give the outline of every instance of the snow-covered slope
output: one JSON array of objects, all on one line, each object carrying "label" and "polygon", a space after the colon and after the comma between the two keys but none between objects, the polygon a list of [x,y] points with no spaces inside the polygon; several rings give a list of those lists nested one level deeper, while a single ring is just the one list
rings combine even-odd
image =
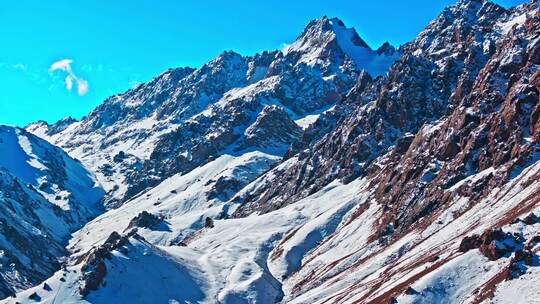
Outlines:
[{"label": "snow-covered slope", "polygon": [[[516,303],[534,303],[539,292],[540,212],[540,10],[536,1],[508,10],[485,0],[463,0],[445,10],[415,39],[397,52],[387,44],[375,52],[338,20],[325,18],[311,22],[299,38],[284,50],[246,57],[228,51],[200,69],[171,70],[139,88],[111,98],[82,121],[57,125],[57,132],[42,123],[27,128],[61,145],[97,170],[109,188],[109,209],[72,235],[64,268],[42,283],[6,301],[66,303],[150,302],[177,303]],[[383,77],[373,77],[387,62],[381,56],[401,56]],[[305,126],[315,116],[315,123]]]},{"label": "snow-covered slope", "polygon": [[99,186],[92,174],[77,161],[70,158],[64,151],[21,129],[4,126],[0,126],[0,283],[0,296],[5,297],[19,290],[30,287],[49,276],[58,269],[60,260],[66,253],[64,248],[71,233],[99,214],[103,209],[101,202],[104,192]]},{"label": "snow-covered slope", "polygon": [[69,157],[64,151],[33,135],[21,129],[4,126],[0,126],[0,167],[16,177],[24,184],[35,187],[36,191],[62,209],[68,211],[72,210],[83,221],[89,217],[97,215],[100,211],[100,201],[103,195],[103,190],[97,185],[94,177],[80,162]]},{"label": "snow-covered slope", "polygon": [[[135,210],[136,203],[127,204],[98,218],[78,233],[72,242],[74,254],[71,265],[45,282],[51,290],[44,290],[42,285],[19,294],[16,300],[25,303],[34,292],[45,301],[102,303],[125,300],[135,303],[144,303],[143,299],[153,299],[158,302],[187,301],[206,303],[273,303],[280,300],[287,303],[359,302],[364,303],[384,303],[395,297],[401,303],[455,303],[456,299],[469,299],[464,303],[474,303],[475,289],[495,290],[489,281],[502,275],[494,301],[508,304],[508,288],[526,289],[525,300],[537,292],[536,262],[529,266],[523,264],[526,270],[520,279],[505,282],[508,268],[516,255],[513,249],[493,262],[476,249],[463,253],[458,249],[464,237],[499,227],[524,238],[517,238],[515,250],[527,246],[536,253],[540,245],[534,238],[540,231],[540,221],[526,223],[515,219],[525,219],[530,212],[540,212],[538,175],[540,166],[538,162],[506,185],[497,190],[473,207],[467,197],[456,195],[452,207],[437,214],[437,220],[422,231],[415,230],[395,241],[377,244],[370,241],[378,217],[384,213],[384,207],[369,197],[373,190],[366,179],[358,179],[346,185],[335,182],[310,197],[270,213],[238,219],[218,218],[213,221],[213,227],[202,227],[202,209],[196,214],[183,208],[193,205],[180,197],[186,192],[194,193],[213,176],[213,170],[205,169],[189,178],[202,184],[193,184],[177,194],[177,205],[170,189],[175,189],[176,181],[167,181],[151,192],[147,202]],[[107,270],[100,287],[83,300],[79,292],[83,286],[84,260],[78,258],[105,241],[112,231],[128,233],[129,219],[142,209],[163,218],[163,225],[152,228],[139,227],[135,236],[127,236],[128,242],[112,250],[110,259],[104,258]],[[226,204],[214,209],[221,211],[234,206]],[[215,214],[210,207],[205,215]],[[184,185],[185,179],[179,179],[178,184]],[[406,294],[409,286],[415,291]],[[186,232],[179,239],[179,231]],[[212,174],[201,175],[205,171]]]},{"label": "snow-covered slope", "polygon": [[[212,203],[215,207],[201,206],[195,207],[190,198],[181,198],[190,194],[197,194],[201,186],[215,178],[215,168],[206,168],[175,180],[166,181],[150,193],[146,203],[140,204],[131,202],[96,219],[92,223],[76,234],[70,245],[76,256],[83,256],[94,247],[100,245],[114,231],[129,233],[129,220],[139,212],[145,210],[161,218],[163,225],[152,228],[137,227],[137,233],[144,241],[130,238],[131,245],[126,245],[126,249],[113,250],[111,259],[107,261],[107,274],[103,281],[113,280],[134,299],[148,297],[147,282],[132,278],[144,277],[146,269],[135,266],[140,251],[147,251],[146,256],[161,255],[178,264],[172,270],[184,267],[191,268],[184,274],[189,275],[204,296],[191,299],[207,303],[247,301],[254,303],[272,303],[282,298],[281,284],[269,267],[270,255],[280,240],[288,233],[312,221],[309,226],[315,229],[318,222],[322,233],[331,233],[343,218],[355,205],[358,200],[354,197],[365,190],[365,184],[361,180],[352,187],[335,184],[322,191],[318,196],[276,213],[234,220],[218,217],[213,220],[213,227],[203,226],[205,216],[222,213],[226,214],[231,205]],[[56,298],[66,302],[82,300],[78,290],[82,287],[79,273],[82,266],[74,255],[73,264],[67,270],[77,269],[77,276],[67,275],[64,282],[58,282],[62,275],[57,275],[46,282],[53,287],[51,291],[45,291],[39,286],[19,295],[17,301],[25,301],[34,291],[41,297]],[[91,293],[87,300],[93,304],[95,299],[123,299],[127,294],[109,294],[108,284]],[[306,241],[305,248],[292,249],[299,258],[319,241],[315,239]],[[187,177],[196,182],[179,191],[177,195],[170,193],[171,189],[185,184]],[[182,301],[188,294],[169,295],[168,301]],[[183,280],[167,281],[182,290]],[[128,272],[117,264],[135,263]],[[332,197],[338,203],[330,205],[324,202]],[[153,243],[133,251],[134,246],[142,247],[140,243]],[[162,261],[154,261],[155,267],[159,269]],[[153,288],[159,289],[158,282],[154,282]],[[272,267],[287,268],[287,264]],[[60,291],[68,287],[70,292]],[[172,274],[163,273],[168,278]],[[148,266],[154,270],[154,264]],[[167,286],[163,292],[168,293]],[[333,223],[326,222],[333,219]]]}]

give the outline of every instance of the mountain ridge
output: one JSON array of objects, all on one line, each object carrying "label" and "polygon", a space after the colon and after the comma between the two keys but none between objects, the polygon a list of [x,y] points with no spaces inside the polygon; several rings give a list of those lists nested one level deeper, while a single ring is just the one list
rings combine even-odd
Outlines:
[{"label": "mountain ridge", "polygon": [[[106,301],[137,302],[148,300],[212,303],[498,303],[533,302],[538,293],[540,213],[539,111],[540,87],[540,11],[537,0],[508,10],[488,1],[462,0],[442,12],[416,39],[394,51],[390,45],[379,48],[381,55],[399,56],[384,75],[371,75],[356,63],[357,46],[369,61],[380,53],[361,42],[342,22],[325,17],[310,23],[296,41],[285,49],[246,57],[227,51],[200,69],[169,71],[127,93],[111,97],[90,117],[72,124],[48,139],[66,148],[99,174],[109,191],[106,211],[73,234],[63,268],[45,281],[50,291],[37,286],[17,294],[16,301],[30,302],[34,294],[44,301],[57,300],[97,303]],[[44,134],[43,129],[30,127],[31,131]],[[353,45],[344,47],[343,38]]]},{"label": "mountain ridge", "polygon": [[[297,122],[336,103],[350,89],[362,67],[357,66],[337,42],[350,39],[346,37],[339,38],[336,32],[345,31],[351,34],[352,39],[358,36],[353,29],[347,29],[341,21],[324,17],[310,23],[296,41],[297,45],[308,44],[320,44],[316,49],[310,47],[308,52],[301,48],[291,47],[284,51],[272,51],[245,57],[232,51],[225,52],[199,69],[183,68],[169,70],[151,81],[121,95],[112,96],[84,119],[68,126],[64,125],[49,127],[38,124],[30,125],[27,129],[48,139],[67,150],[98,174],[102,183],[109,192],[108,199],[111,205],[117,205],[174,173],[190,170],[217,155],[244,135],[238,133],[255,123],[256,118],[266,106],[277,105],[285,108],[288,116]],[[184,149],[177,154],[191,156],[177,159],[169,164],[169,173],[159,172],[154,158],[167,157],[164,149]],[[198,142],[189,144],[201,150],[196,159],[191,157],[194,153],[186,151],[186,147],[176,147],[181,143],[173,137],[183,137],[182,132],[188,132],[191,139],[196,138]],[[103,162],[121,152],[127,154],[130,162],[115,170],[109,169],[116,166]],[[365,61],[388,56],[378,54],[366,47],[369,52],[363,55]],[[136,169],[146,165],[145,172],[153,171],[157,179],[139,175]],[[203,140],[207,128],[215,128],[216,139]],[[110,182],[116,171],[115,180],[124,180],[127,185]],[[207,122],[220,120],[219,126],[209,126]],[[394,51],[385,64],[389,64],[398,53]],[[113,148],[118,141],[122,141],[124,149]],[[294,130],[295,136],[289,138],[289,145],[299,134]],[[229,110],[227,118],[218,113]],[[306,56],[317,60],[305,63]],[[88,138],[96,142],[88,144]],[[302,79],[299,83],[294,79]],[[277,151],[272,153],[285,154]]]}]

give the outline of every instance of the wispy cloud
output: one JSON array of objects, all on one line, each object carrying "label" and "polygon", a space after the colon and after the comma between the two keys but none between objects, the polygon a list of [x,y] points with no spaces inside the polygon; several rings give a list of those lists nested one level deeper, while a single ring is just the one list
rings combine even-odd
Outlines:
[{"label": "wispy cloud", "polygon": [[24,71],[25,71],[29,68],[24,64],[20,63],[16,63],[18,64],[14,64],[10,66],[14,69],[18,69]]},{"label": "wispy cloud", "polygon": [[81,96],[83,96],[87,94],[89,89],[89,86],[87,81],[86,80],[78,79],[77,82],[77,86],[78,94]]},{"label": "wispy cloud", "polygon": [[65,85],[67,90],[71,91],[76,83],[77,88],[77,92],[80,96],[84,96],[88,93],[89,87],[88,81],[85,80],[77,76],[74,72],[71,65],[74,61],[70,59],[63,59],[53,63],[49,68],[49,72],[52,73],[56,71],[62,71],[68,74],[65,79]]},{"label": "wispy cloud", "polygon": [[69,76],[66,76],[65,82],[67,90],[71,91],[73,86],[73,80],[74,80],[72,76],[71,75],[67,75]]}]

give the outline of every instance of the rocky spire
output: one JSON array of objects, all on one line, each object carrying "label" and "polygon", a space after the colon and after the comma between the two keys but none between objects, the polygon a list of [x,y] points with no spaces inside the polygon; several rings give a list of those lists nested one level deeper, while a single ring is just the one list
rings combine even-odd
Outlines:
[{"label": "rocky spire", "polygon": [[390,56],[392,55],[396,52],[396,48],[388,42],[384,42],[376,51],[377,54],[380,55],[385,55]]}]

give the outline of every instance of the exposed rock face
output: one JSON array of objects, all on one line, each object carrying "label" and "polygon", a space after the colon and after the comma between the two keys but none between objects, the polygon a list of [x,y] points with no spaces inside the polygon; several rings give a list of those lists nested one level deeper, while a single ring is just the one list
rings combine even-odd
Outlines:
[{"label": "exposed rock face", "polygon": [[475,235],[469,237],[465,237],[461,243],[459,248],[462,253],[472,249],[479,248],[481,253],[489,259],[492,260],[497,260],[519,248],[520,240],[516,239],[513,235],[506,233],[499,229],[496,230],[491,230],[484,232],[481,236]]},{"label": "exposed rock face", "polygon": [[320,115],[316,121],[305,129],[298,140],[292,143],[286,156],[289,157],[293,156],[306,148],[311,146],[328,134],[332,132],[342,123],[359,107],[366,105],[378,95],[384,81],[384,77],[379,77],[374,80],[368,72],[361,72],[355,85],[349,92],[346,97],[336,103],[335,107],[331,110],[327,111]]},{"label": "exposed rock face", "polygon": [[112,251],[117,250],[129,243],[129,237],[136,237],[136,228],[127,234],[122,236],[116,232],[113,232],[104,243],[79,259],[79,263],[82,263],[81,269],[82,273],[82,282],[79,291],[83,297],[87,296],[90,292],[97,290],[104,282],[107,272],[106,260],[111,259],[111,255]]},{"label": "exposed rock face", "polygon": [[38,302],[41,301],[41,297],[36,293],[32,293],[28,298],[30,299]]},{"label": "exposed rock face", "polygon": [[[534,82],[536,72],[530,68],[539,64],[539,58],[535,55],[539,46],[533,39],[539,34],[536,26],[532,31],[524,27],[519,30],[513,30],[498,40],[496,50],[479,73],[471,89],[451,114],[435,125],[424,127],[416,136],[413,142],[403,157],[396,161],[384,165],[385,170],[376,181],[378,185],[377,196],[381,203],[391,207],[396,216],[388,220],[398,222],[403,228],[407,228],[415,222],[431,213],[450,199],[445,190],[452,188],[473,199],[477,200],[488,194],[493,188],[505,182],[514,175],[537,153],[538,135],[533,126],[537,124],[536,117],[532,114],[538,106],[540,84]],[[512,60],[515,72],[507,72],[504,63],[517,52],[522,52],[523,60]],[[486,172],[483,178],[470,183],[457,183],[478,172]],[[531,17],[528,22],[539,22],[538,17]],[[461,94],[467,91],[460,89]],[[523,43],[530,40],[531,44]],[[399,172],[394,168],[400,168]]]},{"label": "exposed rock face", "polygon": [[533,213],[528,214],[523,220],[524,223],[528,225],[533,225],[539,222],[540,222],[540,218]]},{"label": "exposed rock face", "polygon": [[283,109],[277,106],[270,106],[264,108],[257,118],[257,120],[249,127],[245,130],[245,143],[239,147],[240,150],[244,146],[249,147],[272,148],[272,147],[277,148],[283,147],[287,148],[289,144],[295,141],[301,133],[301,129],[287,114]]}]

